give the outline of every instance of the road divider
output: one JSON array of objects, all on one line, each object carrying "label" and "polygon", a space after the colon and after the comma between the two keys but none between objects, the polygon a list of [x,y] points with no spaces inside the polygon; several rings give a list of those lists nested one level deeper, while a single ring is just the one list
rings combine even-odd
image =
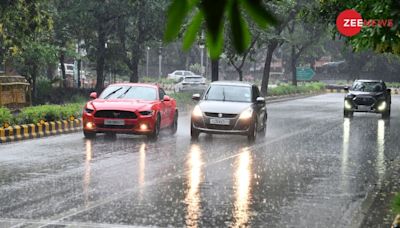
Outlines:
[{"label": "road divider", "polygon": [[49,122],[45,122],[36,124],[16,125],[5,128],[3,127],[0,128],[0,143],[3,143],[35,138],[44,137],[53,135],[57,135],[66,133],[78,131],[82,129],[82,119],[75,119],[73,120],[68,120]]}]

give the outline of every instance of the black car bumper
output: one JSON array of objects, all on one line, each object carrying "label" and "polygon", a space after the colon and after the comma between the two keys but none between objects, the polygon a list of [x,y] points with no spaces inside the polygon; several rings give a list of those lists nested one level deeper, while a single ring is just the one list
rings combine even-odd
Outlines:
[{"label": "black car bumper", "polygon": [[[379,113],[383,113],[390,109],[390,103],[385,100],[373,100],[370,102],[357,102],[357,100],[351,99],[345,99],[345,103],[344,107],[345,111],[356,112],[360,112]],[[381,106],[382,108],[383,103],[387,103],[386,104],[384,109],[380,109]]]}]

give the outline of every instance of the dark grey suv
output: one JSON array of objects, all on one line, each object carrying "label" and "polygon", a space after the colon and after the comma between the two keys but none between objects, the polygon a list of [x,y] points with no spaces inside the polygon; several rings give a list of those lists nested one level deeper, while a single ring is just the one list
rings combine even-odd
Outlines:
[{"label": "dark grey suv", "polygon": [[260,91],[256,85],[244,82],[230,81],[219,81],[211,83],[202,96],[199,94],[194,94],[192,98],[199,101],[192,112],[191,119],[191,137],[196,140],[201,132],[212,134],[232,134],[247,135],[249,141],[254,141],[259,131],[265,135],[267,123],[267,112],[264,98],[260,96]]},{"label": "dark grey suv", "polygon": [[385,83],[380,80],[356,80],[350,88],[346,87],[344,89],[348,92],[345,97],[344,102],[344,117],[352,117],[354,112],[365,112],[380,113],[384,119],[390,117],[391,107],[391,90],[387,88]]}]

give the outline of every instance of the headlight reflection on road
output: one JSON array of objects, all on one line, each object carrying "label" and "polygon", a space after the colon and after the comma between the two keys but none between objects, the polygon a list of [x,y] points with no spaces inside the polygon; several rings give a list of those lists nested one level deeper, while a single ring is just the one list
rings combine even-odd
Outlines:
[{"label": "headlight reflection on road", "polygon": [[234,178],[235,200],[233,213],[234,217],[234,223],[233,227],[243,227],[247,226],[247,223],[249,219],[249,205],[250,201],[251,179],[252,174],[251,167],[252,160],[251,158],[251,154],[248,148],[244,148],[242,153],[238,156],[237,167]]},{"label": "headlight reflection on road", "polygon": [[144,190],[145,180],[145,173],[146,155],[146,144],[144,143],[142,143],[139,150],[139,174],[138,181],[140,190],[139,191],[139,198],[142,199]]},{"label": "headlight reflection on road", "polygon": [[91,174],[91,169],[92,151],[92,141],[90,140],[86,140],[86,146],[85,144],[86,150],[85,169],[85,171],[83,179],[83,185],[84,199],[84,203],[86,207],[88,206],[89,202],[89,193]]},{"label": "headlight reflection on road", "polygon": [[386,169],[384,162],[385,160],[384,156],[385,146],[385,121],[381,119],[382,120],[378,120],[377,135],[377,151],[376,166],[375,164],[377,175],[378,173],[378,187],[381,187],[381,182],[383,181],[383,177],[385,173]]},{"label": "headlight reflection on road", "polygon": [[341,172],[342,188],[344,191],[348,191],[349,183],[348,166],[349,166],[348,162],[349,158],[349,152],[350,132],[350,125],[351,123],[349,118],[344,118],[343,123],[343,140],[341,160]]},{"label": "headlight reflection on road", "polygon": [[203,163],[201,155],[201,151],[198,145],[193,144],[190,149],[189,159],[187,164],[189,171],[187,175],[188,190],[185,198],[185,202],[187,206],[186,225],[188,227],[198,227],[198,221],[201,215],[200,208],[200,201],[201,203],[199,187],[202,180],[202,165]]}]

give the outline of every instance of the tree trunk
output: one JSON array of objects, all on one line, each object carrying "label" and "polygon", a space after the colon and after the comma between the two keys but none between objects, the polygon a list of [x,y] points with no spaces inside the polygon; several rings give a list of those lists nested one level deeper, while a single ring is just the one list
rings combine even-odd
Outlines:
[{"label": "tree trunk", "polygon": [[278,44],[278,41],[274,40],[273,40],[268,44],[267,49],[267,55],[266,57],[264,66],[263,75],[261,87],[261,92],[262,96],[266,96],[267,94],[268,87],[270,74],[270,70],[272,58],[273,53],[276,48]]},{"label": "tree trunk", "polygon": [[239,81],[243,81],[243,71],[240,69],[238,69],[239,79]]},{"label": "tree trunk", "polygon": [[37,93],[36,82],[38,70],[38,66],[35,64],[33,64],[32,69],[31,75],[32,83],[32,93],[31,97],[34,103],[36,103]]},{"label": "tree trunk", "polygon": [[60,83],[60,86],[66,88],[67,86],[66,76],[65,71],[65,65],[64,63],[65,59],[65,55],[64,51],[61,51],[60,53],[60,57],[59,59],[60,63],[60,67],[61,73],[62,83]]},{"label": "tree trunk", "polygon": [[104,86],[104,75],[105,55],[105,48],[106,38],[105,29],[103,24],[100,24],[98,28],[98,40],[97,44],[96,63],[96,69],[97,77],[96,86],[95,90],[99,93],[103,90]]},{"label": "tree trunk", "polygon": [[211,63],[211,81],[218,81],[219,79],[219,59],[215,59],[217,60],[212,60]]},{"label": "tree trunk", "polygon": [[78,80],[77,84],[78,88],[81,88],[81,59],[78,59],[77,62],[77,82]]},{"label": "tree trunk", "polygon": [[132,58],[132,61],[129,68],[130,68],[131,72],[130,78],[130,82],[137,83],[139,78],[138,68],[139,62],[139,58],[136,56]]},{"label": "tree trunk", "polygon": [[291,64],[292,81],[292,85],[297,86],[297,81],[296,62],[297,60],[295,51],[295,47],[293,44],[291,47],[291,61],[290,66]]}]

